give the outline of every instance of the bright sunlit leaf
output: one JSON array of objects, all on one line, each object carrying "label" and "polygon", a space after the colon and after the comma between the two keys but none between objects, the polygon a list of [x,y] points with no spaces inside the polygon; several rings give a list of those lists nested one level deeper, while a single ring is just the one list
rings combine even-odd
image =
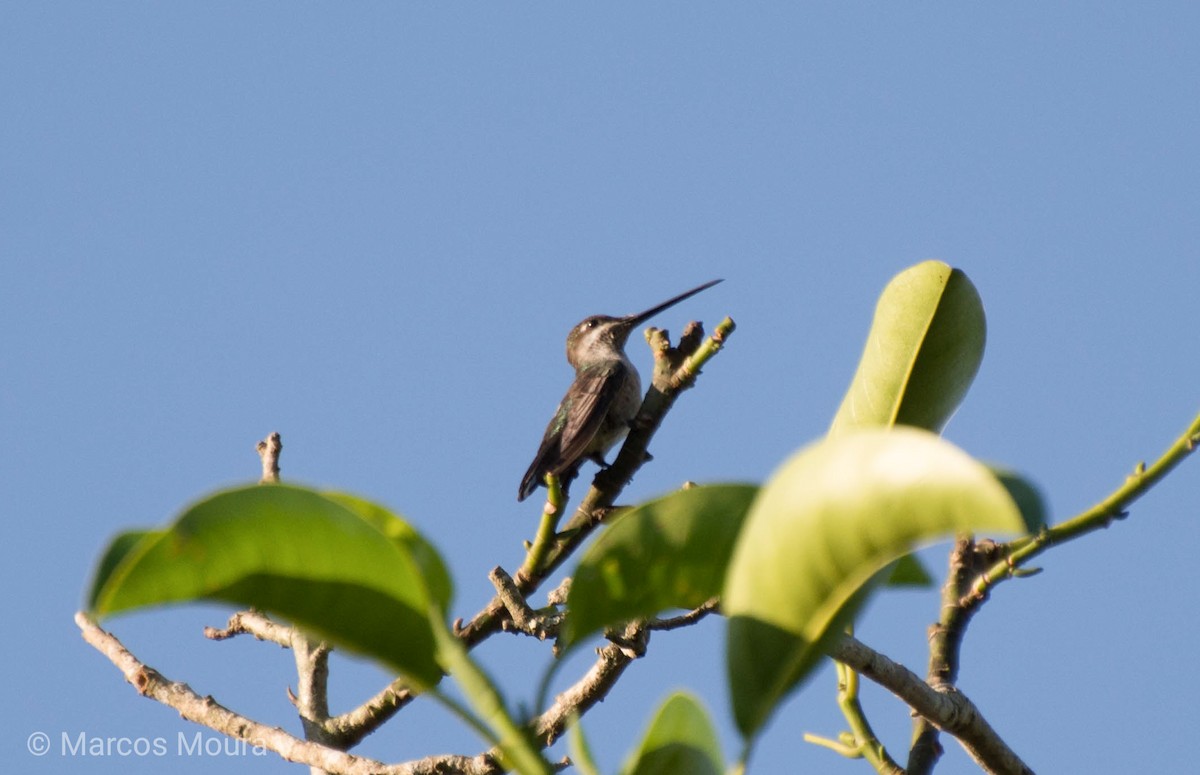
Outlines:
[{"label": "bright sunlit leaf", "polygon": [[905,427],[846,432],[807,447],[788,460],[765,485],[751,507],[733,554],[722,600],[723,612],[729,617],[727,658],[734,713],[740,731],[751,739],[777,705],[819,661],[826,637],[834,634],[870,591],[861,587],[892,562],[925,543],[962,532],[993,531],[1018,534],[1026,529],[1020,512],[1006,490],[986,467],[930,432]]},{"label": "bright sunlit leaf", "polygon": [[896,275],[881,294],[860,363],[830,430],[831,436],[857,428],[909,425],[940,432],[963,399],[981,363],[986,339],[986,322],[980,296],[966,274],[939,261],[926,261]]},{"label": "bright sunlit leaf", "polygon": [[907,587],[926,588],[933,585],[934,579],[920,562],[915,555],[909,554],[898,559],[890,571],[886,580],[886,585],[890,587]]},{"label": "bright sunlit leaf", "polygon": [[[881,294],[859,366],[830,429],[830,436],[855,429],[905,424],[939,433],[959,406],[981,364],[986,338],[986,321],[980,296],[964,273],[937,260],[917,264],[894,277]],[[908,556],[890,573],[889,586],[929,586],[933,579],[916,557]]]}]

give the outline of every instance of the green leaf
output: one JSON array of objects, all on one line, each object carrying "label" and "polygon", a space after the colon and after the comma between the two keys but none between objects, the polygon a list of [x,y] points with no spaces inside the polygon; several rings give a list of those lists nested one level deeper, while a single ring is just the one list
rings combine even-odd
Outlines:
[{"label": "green leaf", "polygon": [[639,747],[630,757],[621,771],[622,775],[721,775],[724,769],[724,760],[719,744],[717,734],[701,702],[686,692],[675,692],[662,704],[651,722]]},{"label": "green leaf", "polygon": [[938,261],[925,261],[895,276],[880,296],[860,364],[829,432],[835,435],[852,429],[900,424],[940,431],[960,404],[981,364],[986,338],[986,322],[979,294],[964,273]]},{"label": "green leaf", "polygon": [[141,542],[152,542],[162,535],[163,531],[135,530],[117,535],[110,543],[98,564],[88,596],[87,607],[93,611],[96,607],[96,597],[102,585],[102,581],[110,577],[116,567],[122,562],[125,557],[133,552]]},{"label": "green leaf", "polygon": [[[437,643],[438,658],[446,672],[452,675],[482,722],[467,716],[463,717],[501,749],[504,767],[515,770],[522,775],[550,775],[553,771],[550,765],[538,752],[530,738],[530,732],[516,722],[506,707],[499,691],[489,676],[469,655],[461,640],[448,631],[438,615],[431,618],[433,633]],[[448,703],[451,708],[457,710],[452,703]]]},{"label": "green leaf", "polygon": [[811,671],[822,655],[824,645],[870,594],[864,585],[889,564],[927,542],[961,532],[987,531],[1022,532],[1025,525],[1012,498],[985,466],[931,433],[911,427],[850,431],[809,446],[792,457],[770,479],[752,505],[733,554],[722,600],[723,611],[729,618],[727,659],[735,719],[744,736],[751,739],[781,700]]},{"label": "green leaf", "polygon": [[219,600],[273,612],[347,649],[382,660],[425,688],[440,680],[427,609],[444,610],[449,600],[449,580],[434,550],[400,519],[377,505],[345,495],[328,496],[306,488],[282,484],[241,488],[220,492],[191,506],[166,530],[118,536],[103,557],[89,597],[94,613],[100,617],[156,605],[197,600]]},{"label": "green leaf", "polygon": [[928,588],[934,584],[933,578],[915,555],[910,554],[902,557],[895,563],[890,572],[886,582],[888,587],[905,587]]},{"label": "green leaf", "polygon": [[377,528],[382,533],[409,553],[420,569],[420,574],[436,607],[443,612],[448,611],[452,596],[452,583],[448,570],[436,549],[408,523],[398,518],[383,506],[348,493],[328,492],[324,496],[343,505]]},{"label": "green leaf", "polygon": [[1028,533],[1035,533],[1047,525],[1047,519],[1044,500],[1038,488],[1031,481],[1008,469],[994,465],[989,467],[993,474],[1007,490],[1010,496],[1017,505],[1020,511]]},{"label": "green leaf", "polygon": [[574,573],[567,604],[570,615],[565,623],[564,642],[572,644],[599,630],[675,608],[693,609],[720,593],[736,536],[758,488],[751,485],[731,484],[702,486],[681,490],[641,505],[619,516],[587,550]]},{"label": "green leaf", "polygon": [[584,733],[580,717],[576,713],[573,717],[568,730],[568,744],[569,758],[580,775],[599,775],[600,772]]}]

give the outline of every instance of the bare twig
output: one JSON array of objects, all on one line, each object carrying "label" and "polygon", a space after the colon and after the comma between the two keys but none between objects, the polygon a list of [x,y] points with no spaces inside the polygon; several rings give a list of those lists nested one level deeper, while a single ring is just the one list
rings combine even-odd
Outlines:
[{"label": "bare twig", "polygon": [[414,700],[418,694],[406,682],[403,678],[397,678],[372,697],[352,710],[329,719],[326,725],[328,732],[339,740],[342,746],[348,749],[376,730],[402,708]]},{"label": "bare twig", "polygon": [[262,462],[262,470],[261,483],[275,483],[279,481],[280,468],[278,462],[282,448],[281,435],[277,432],[273,432],[268,437],[257,444],[257,449]]},{"label": "bare twig", "polygon": [[648,629],[653,630],[667,631],[693,625],[709,615],[719,610],[719,598],[713,597],[698,607],[678,616],[664,619],[658,618],[648,620],[646,625]]},{"label": "bare twig", "polygon": [[274,643],[284,648],[291,648],[293,632],[293,628],[273,621],[263,613],[252,609],[234,613],[229,619],[225,629],[204,627],[204,636],[213,640],[224,640],[243,634],[249,634],[257,639]]},{"label": "bare twig", "polygon": [[[545,746],[551,745],[563,733],[571,719],[581,716],[597,703],[603,700],[624,671],[635,658],[626,646],[616,643],[611,643],[597,649],[597,659],[587,673],[578,681],[556,697],[554,704],[534,720],[533,725],[538,741]],[[640,639],[644,645],[649,632],[639,625],[632,625],[623,635],[628,639]]]},{"label": "bare twig", "polygon": [[[257,748],[273,751],[286,760],[341,775],[498,775],[503,772],[493,752],[472,757],[457,755],[439,755],[399,764],[387,764],[365,757],[353,755],[318,743],[299,739],[276,727],[270,727],[229,710],[210,697],[199,696],[185,683],[173,681],[140,661],[114,636],[101,628],[85,613],[80,612],[74,617],[84,639],[112,662],[140,694],[177,710],[184,719],[207,727]],[[566,763],[559,763],[555,769],[563,769]]]},{"label": "bare twig", "polygon": [[99,627],[90,617],[80,611],[74,618],[85,640],[115,664],[140,694],[176,709],[184,718],[255,746],[275,751],[284,759],[350,775],[383,772],[382,763],[336,751],[319,744],[299,740],[280,729],[253,721],[222,706],[210,697],[201,697],[184,683],[172,681],[141,662],[112,635]]},{"label": "bare twig", "polygon": [[968,753],[986,772],[1001,775],[1032,775],[1033,771],[1011,749],[987,722],[974,704],[953,686],[943,684],[931,686],[906,668],[849,636],[844,636],[832,646],[830,653],[833,658],[892,692],[919,714],[933,722],[939,729],[954,736]]},{"label": "bare twig", "polygon": [[[951,686],[957,683],[961,648],[969,623],[983,601],[983,597],[976,598],[974,602],[964,603],[964,595],[978,574],[989,566],[1004,549],[991,540],[975,541],[970,535],[957,538],[950,555],[948,576],[941,593],[942,604],[938,622],[929,629],[929,660],[926,683],[933,686]],[[907,765],[908,775],[928,775],[942,754],[937,728],[930,719],[918,715],[914,720],[914,733]]]},{"label": "bare twig", "polygon": [[[341,750],[340,741],[325,728],[329,718],[328,699],[328,660],[331,649],[327,644],[313,640],[299,630],[293,632],[292,646],[297,672],[297,692],[292,698],[302,723],[306,740]],[[324,770],[314,766],[310,775],[323,775]]]},{"label": "bare twig", "polygon": [[543,640],[557,635],[561,618],[556,611],[547,616],[534,611],[529,605],[513,580],[501,567],[497,566],[489,574],[489,578],[497,590],[497,594],[504,604],[509,617],[502,625],[503,629],[513,629]]}]

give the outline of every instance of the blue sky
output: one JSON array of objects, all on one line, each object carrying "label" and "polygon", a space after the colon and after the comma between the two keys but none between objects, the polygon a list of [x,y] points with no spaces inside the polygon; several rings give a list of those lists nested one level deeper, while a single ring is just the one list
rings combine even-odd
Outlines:
[{"label": "blue sky", "polygon": [[[273,757],[175,756],[176,735],[198,732],[169,709],[139,698],[110,664],[80,640],[72,620],[98,552],[120,528],[163,523],[203,493],[257,477],[256,440],[281,431],[286,480],[359,491],[400,511],[441,548],[457,578],[456,610],[468,616],[488,599],[491,566],[516,568],[541,506],[514,501],[518,481],[571,374],[562,354],[566,331],[586,314],[635,312],[714,276],[727,280],[655,321],[677,334],[688,319],[735,318],[738,332],[668,419],[628,497],[643,500],[685,481],[763,480],[790,452],[824,433],[855,367],[876,296],[893,273],[932,256],[964,269],[982,293],[990,326],[984,366],[946,436],[974,455],[1022,470],[1042,486],[1056,521],[1092,504],[1182,432],[1196,410],[1200,213],[1200,11],[1187,4],[820,4],[555,6],[7,3],[0,10],[0,297],[2,477],[10,497],[3,553],[7,646],[4,769],[25,772],[161,772],[162,759],[61,756],[61,734],[167,739],[178,772],[298,772]],[[1038,772],[1177,772],[1190,757],[1200,680],[1185,658],[1195,641],[1198,469],[1192,460],[1109,530],[1043,556],[1044,574],[1000,588],[969,631],[960,685]],[[149,664],[246,714],[298,730],[284,691],[293,678],[290,655],[258,642],[207,643],[199,629],[225,621],[221,607],[191,607],[114,619],[112,629]],[[606,772],[615,769],[666,692],[687,685],[710,703],[729,755],[737,751],[723,684],[720,621],[661,636],[585,726]],[[798,742],[803,730],[833,736],[843,727],[826,670],[774,718],[752,772],[867,772],[865,765]],[[926,626],[937,616],[936,591],[882,594],[858,629],[863,640],[923,673]],[[415,706],[357,750],[386,761],[480,747],[438,711],[427,718]],[[479,653],[518,701],[548,657],[525,641],[496,637]],[[334,710],[346,710],[387,680],[375,667],[343,659],[333,669]],[[894,752],[906,749],[909,716],[888,694],[867,691],[869,717]],[[52,753],[34,759],[24,743],[35,730],[52,735]],[[973,771],[950,740],[940,773]],[[644,372],[650,356],[637,340],[630,352]],[[923,555],[940,572],[946,548]]]}]

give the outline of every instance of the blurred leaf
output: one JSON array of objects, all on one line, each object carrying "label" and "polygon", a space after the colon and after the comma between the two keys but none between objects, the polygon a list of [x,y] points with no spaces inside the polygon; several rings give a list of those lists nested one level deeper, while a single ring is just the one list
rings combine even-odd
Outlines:
[{"label": "blurred leaf", "polygon": [[859,366],[831,428],[831,436],[858,428],[903,424],[940,432],[963,399],[981,363],[986,339],[986,322],[979,294],[963,272],[938,261],[926,261],[897,274],[881,294]]},{"label": "blurred leaf", "polygon": [[581,721],[578,715],[574,715],[568,730],[568,753],[574,767],[580,775],[601,775],[586,738]]},{"label": "blurred leaf", "polygon": [[639,506],[619,516],[585,552],[573,576],[567,604],[569,612],[563,640],[570,645],[603,628],[677,608],[693,609],[720,593],[735,539],[758,488],[751,485],[705,485],[681,490]]},{"label": "blurred leaf", "polygon": [[109,578],[116,567],[142,542],[152,542],[162,535],[164,531],[134,530],[119,534],[110,543],[97,566],[92,586],[88,594],[87,608],[95,610],[96,604],[96,597],[101,587],[102,580]]},{"label": "blurred leaf", "polygon": [[987,468],[933,434],[910,427],[850,431],[802,449],[772,476],[752,505],[734,551],[721,605],[729,620],[727,658],[735,718],[744,736],[751,739],[781,700],[808,674],[822,655],[825,638],[837,635],[840,626],[870,594],[862,586],[889,564],[926,542],[961,532],[987,531],[1022,532],[1025,526],[1012,499]]},{"label": "blurred leaf", "polygon": [[1005,488],[1019,509],[1028,533],[1036,533],[1047,525],[1047,519],[1044,500],[1039,489],[1029,480],[1011,470],[993,465],[989,467],[993,474]]},{"label": "blurred leaf", "polygon": [[[379,506],[345,496],[327,496],[309,489],[282,484],[241,488],[220,492],[191,506],[166,530],[143,534],[135,543],[133,533],[119,535],[103,557],[89,597],[93,611],[100,616],[163,604],[205,599],[219,600],[272,612],[348,649],[381,660],[425,687],[440,679],[427,612],[431,606],[443,611],[449,597],[449,583],[437,554],[408,525]],[[442,575],[433,572],[427,585],[425,569],[437,565]]]},{"label": "blurred leaf", "polygon": [[914,554],[907,554],[896,561],[886,581],[888,587],[906,587],[929,588],[935,583],[933,578]]},{"label": "blurred leaf", "polygon": [[724,770],[724,760],[718,741],[718,736],[704,707],[696,698],[686,692],[675,692],[662,704],[651,722],[639,747],[630,757],[621,771],[622,775],[720,775]]},{"label": "blurred leaf", "polygon": [[[483,727],[479,729],[490,742],[500,747],[504,766],[523,775],[551,775],[553,769],[540,754],[530,738],[530,731],[517,723],[509,712],[496,685],[483,669],[470,657],[464,644],[447,629],[439,614],[431,617],[432,630],[437,644],[438,659],[444,670],[452,676],[472,707],[482,720]],[[481,721],[468,715],[464,719],[478,728]],[[458,708],[451,702],[449,706],[458,712]]]}]

